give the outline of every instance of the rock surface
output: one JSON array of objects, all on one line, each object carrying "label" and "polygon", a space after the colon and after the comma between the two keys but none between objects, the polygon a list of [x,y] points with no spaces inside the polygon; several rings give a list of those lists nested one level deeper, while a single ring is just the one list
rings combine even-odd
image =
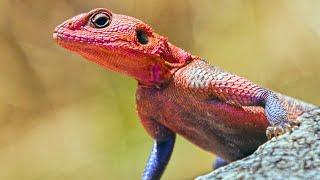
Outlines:
[{"label": "rock surface", "polygon": [[197,180],[220,179],[320,179],[320,108],[318,108],[306,113],[299,117],[302,125],[291,133],[285,134],[277,138],[272,139],[258,148],[253,154],[241,160],[236,161],[224,167],[218,169],[206,175],[198,177]]}]

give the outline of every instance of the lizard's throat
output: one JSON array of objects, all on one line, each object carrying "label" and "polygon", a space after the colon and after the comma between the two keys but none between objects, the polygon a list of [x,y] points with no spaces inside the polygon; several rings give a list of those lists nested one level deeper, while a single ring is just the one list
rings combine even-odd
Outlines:
[{"label": "lizard's throat", "polygon": [[184,66],[190,62],[193,58],[190,54],[178,48],[171,44],[169,44],[169,51],[168,55],[164,56],[161,55],[157,57],[153,56],[147,56],[144,54],[136,53],[119,49],[112,49],[102,46],[66,40],[60,38],[56,38],[59,45],[84,57],[88,60],[98,64],[106,69],[123,74],[125,74],[137,80],[141,84],[152,86],[154,85],[159,86],[169,81],[176,70]]},{"label": "lizard's throat", "polygon": [[71,50],[76,52],[88,60],[98,64],[104,68],[118,73],[127,75],[137,80],[141,84],[151,86],[155,85],[158,86],[166,82],[170,79],[171,73],[167,66],[158,60],[154,58],[150,58],[138,56],[128,56],[127,54],[115,51],[110,51],[100,47],[90,48],[90,50],[81,48],[81,51],[77,50]]}]

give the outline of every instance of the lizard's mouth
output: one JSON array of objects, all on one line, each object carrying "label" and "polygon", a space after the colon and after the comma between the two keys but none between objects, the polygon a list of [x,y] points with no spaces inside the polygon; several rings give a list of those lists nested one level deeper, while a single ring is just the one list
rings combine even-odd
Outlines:
[{"label": "lizard's mouth", "polygon": [[61,28],[56,28],[54,32],[53,33],[53,39],[59,43],[57,44],[60,44],[66,42],[71,42],[75,44],[79,43],[80,44],[87,44],[102,45],[106,42],[103,41],[103,39],[96,38],[92,36],[79,35],[77,32],[68,30],[68,29],[60,27]]},{"label": "lizard's mouth", "polygon": [[58,35],[56,31],[54,31],[53,34],[53,39],[56,40],[57,40],[57,37]]},{"label": "lizard's mouth", "polygon": [[66,49],[73,51],[82,55],[85,54],[92,52],[97,48],[102,48],[102,47],[106,50],[108,49],[104,47],[104,42],[93,37],[88,37],[81,34],[80,35],[76,32],[60,26],[58,26],[54,31],[52,36],[56,43]]},{"label": "lizard's mouth", "polygon": [[102,51],[107,53],[108,51],[108,55],[112,57],[112,56],[117,55],[121,55],[129,59],[133,58],[134,59],[139,58],[146,59],[146,57],[151,60],[156,60],[154,59],[160,58],[156,55],[150,55],[146,56],[144,51],[138,51],[134,48],[130,48],[127,46],[121,47],[123,46],[117,46],[114,44],[126,44],[130,45],[131,43],[126,41],[126,38],[120,39],[122,38],[113,39],[109,37],[107,42],[104,36],[85,35],[85,32],[77,31],[68,29],[64,27],[65,23],[61,25],[56,27],[52,35],[57,44],[68,50],[76,52],[80,54],[87,54],[91,52],[96,50],[97,48],[101,50],[100,55]]},{"label": "lizard's mouth", "polygon": [[52,36],[55,41],[59,40],[58,39],[58,29],[56,27],[55,29]]},{"label": "lizard's mouth", "polygon": [[77,41],[71,39],[55,30],[53,33],[53,38],[57,44],[67,49],[72,51],[76,51],[76,47],[78,43]]}]

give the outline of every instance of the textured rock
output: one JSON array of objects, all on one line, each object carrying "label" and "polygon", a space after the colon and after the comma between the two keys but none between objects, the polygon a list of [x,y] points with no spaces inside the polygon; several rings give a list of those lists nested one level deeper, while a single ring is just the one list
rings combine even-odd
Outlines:
[{"label": "textured rock", "polygon": [[218,169],[206,175],[198,177],[197,180],[216,179],[291,179],[320,179],[320,108],[316,109],[306,113],[299,117],[301,123],[300,127],[289,134],[288,133],[277,138],[272,139],[258,148],[253,154],[241,160],[232,163],[224,167]]}]

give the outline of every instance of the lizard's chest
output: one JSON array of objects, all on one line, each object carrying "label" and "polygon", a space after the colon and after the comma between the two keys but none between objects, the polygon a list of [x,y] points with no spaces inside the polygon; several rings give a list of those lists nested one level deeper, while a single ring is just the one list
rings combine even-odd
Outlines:
[{"label": "lizard's chest", "polygon": [[212,152],[230,161],[246,156],[251,153],[261,144],[266,141],[265,130],[267,123],[263,113],[263,109],[258,107],[254,107],[247,109],[239,108],[220,102],[205,102],[170,91],[144,88],[139,87],[137,93],[137,109],[140,117],[144,119],[149,119],[158,122],[172,131],[180,135],[207,151]]}]

